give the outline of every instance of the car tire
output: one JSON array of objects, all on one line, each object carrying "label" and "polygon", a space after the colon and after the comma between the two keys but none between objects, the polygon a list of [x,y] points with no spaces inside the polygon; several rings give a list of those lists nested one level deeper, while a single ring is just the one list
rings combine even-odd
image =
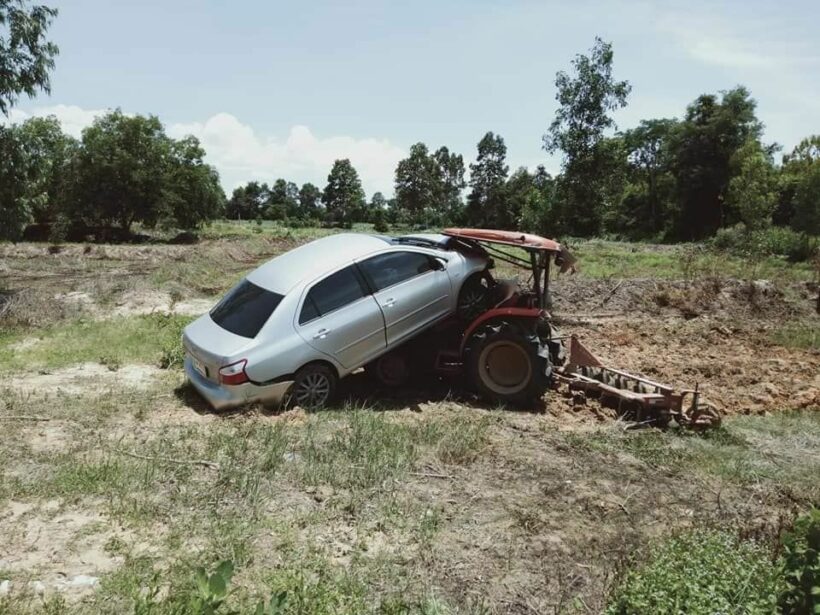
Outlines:
[{"label": "car tire", "polygon": [[299,406],[312,409],[326,406],[334,397],[338,383],[338,378],[335,372],[331,367],[318,363],[313,363],[302,368],[295,374],[293,383],[288,392],[287,407]]},{"label": "car tire", "polygon": [[371,362],[365,367],[365,371],[380,384],[386,387],[393,388],[398,388],[408,383],[412,375],[408,358],[405,353],[394,351],[386,354]]},{"label": "car tire", "polygon": [[530,405],[541,398],[549,385],[550,378],[548,353],[539,340],[536,334],[513,322],[501,321],[485,325],[472,335],[465,350],[467,373],[475,389],[483,398],[519,406]]},{"label": "car tire", "polygon": [[490,290],[488,281],[485,275],[480,272],[469,277],[462,286],[459,292],[456,310],[457,317],[464,322],[470,322],[476,318],[482,313],[487,310],[489,306]]}]

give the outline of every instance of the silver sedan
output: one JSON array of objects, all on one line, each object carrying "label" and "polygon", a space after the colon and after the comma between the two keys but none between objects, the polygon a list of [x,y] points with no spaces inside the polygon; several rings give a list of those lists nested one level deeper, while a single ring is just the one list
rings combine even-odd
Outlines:
[{"label": "silver sedan", "polygon": [[245,276],[211,311],[186,327],[183,337],[186,376],[201,395],[216,409],[225,409],[256,401],[276,405],[287,397],[303,406],[322,406],[332,397],[339,379],[379,357],[456,312],[464,282],[486,270],[489,260],[485,254],[455,249],[452,238],[442,235],[416,235],[394,238],[362,234],[346,233],[320,238],[275,258]]}]

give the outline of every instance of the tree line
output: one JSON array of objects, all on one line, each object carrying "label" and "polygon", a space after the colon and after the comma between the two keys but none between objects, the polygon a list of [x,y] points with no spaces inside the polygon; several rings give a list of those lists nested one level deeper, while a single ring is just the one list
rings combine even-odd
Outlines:
[{"label": "tree line", "polygon": [[[778,160],[780,146],[762,142],[763,125],[756,115],[756,103],[744,86],[697,97],[686,109],[682,119],[652,118],[619,132],[612,114],[627,105],[632,85],[613,76],[613,45],[597,38],[588,53],[575,56],[569,71],[555,75],[557,111],[542,140],[545,151],[561,155],[561,169],[554,177],[542,166],[510,170],[503,136],[489,131],[478,141],[475,160],[466,168],[463,156],[442,145],[435,150],[416,142],[396,167],[392,199],[377,191],[367,202],[359,175],[349,159],[335,160],[324,187],[277,179],[270,184],[253,181],[236,189],[226,200],[216,170],[204,162],[205,153],[197,138],[170,139],[157,117],[123,114],[119,109],[96,119],[77,140],[65,134],[55,118],[32,118],[19,125],[0,126],[0,239],[19,239],[28,227],[47,231],[51,238],[90,233],[108,239],[129,235],[134,224],[192,229],[213,218],[284,220],[296,224],[322,224],[348,227],[355,222],[372,222],[379,231],[387,230],[387,223],[431,227],[455,224],[521,230],[556,236],[610,236],[661,241],[690,241],[738,231],[742,240],[775,226],[809,237],[820,235],[820,136],[810,136]],[[49,76],[59,49],[45,38],[57,10],[29,4],[28,0],[0,0],[0,113],[7,115],[20,96],[49,90]]]},{"label": "tree line", "polygon": [[203,162],[205,151],[193,135],[178,140],[167,136],[160,121],[154,116],[128,116],[117,110],[96,119],[77,140],[66,134],[55,117],[31,118],[21,124],[0,128],[0,237],[19,239],[26,229],[43,232],[55,240],[92,233],[101,239],[127,238],[135,222],[147,227],[163,226],[190,229],[223,214],[225,198],[216,170]]},{"label": "tree line", "polygon": [[394,197],[388,200],[379,192],[366,204],[358,175],[348,160],[336,161],[323,192],[310,183],[300,187],[281,179],[271,187],[253,182],[235,191],[227,206],[228,217],[311,220],[345,224],[358,221],[399,223],[430,227],[457,224],[529,231],[547,235],[587,237],[604,235],[636,240],[689,241],[712,237],[722,229],[738,228],[752,233],[776,224],[810,236],[820,235],[820,135],[808,137],[776,163],[779,146],[762,142],[763,125],[756,115],[756,102],[742,85],[716,94],[702,94],[687,106],[683,119],[646,119],[630,130],[617,131],[611,113],[627,104],[631,84],[613,79],[613,53],[611,45],[597,38],[589,54],[576,56],[570,73],[560,72],[556,79],[558,110],[543,139],[545,151],[562,154],[562,170],[554,177],[541,165],[533,171],[521,167],[510,173],[503,137],[490,131],[478,142],[475,162],[469,164],[468,182],[463,157],[443,146],[432,152],[425,143],[415,143],[395,170]]}]

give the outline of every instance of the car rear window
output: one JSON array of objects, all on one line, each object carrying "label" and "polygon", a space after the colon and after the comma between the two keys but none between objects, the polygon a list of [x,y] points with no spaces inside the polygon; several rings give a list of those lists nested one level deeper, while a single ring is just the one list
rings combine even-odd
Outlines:
[{"label": "car rear window", "polygon": [[210,315],[213,321],[222,328],[237,335],[248,338],[254,338],[282,300],[283,296],[260,287],[245,279],[236,286],[211,310]]}]

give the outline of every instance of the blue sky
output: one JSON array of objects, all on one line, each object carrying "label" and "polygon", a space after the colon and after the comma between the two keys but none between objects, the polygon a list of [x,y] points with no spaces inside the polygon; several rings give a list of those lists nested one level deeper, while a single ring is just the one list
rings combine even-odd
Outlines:
[{"label": "blue sky", "polygon": [[490,129],[506,139],[510,167],[544,165],[555,172],[561,161],[541,151],[541,137],[555,113],[554,75],[601,36],[615,45],[615,76],[634,85],[628,107],[615,115],[620,128],[632,127],[642,118],[679,116],[697,95],[745,84],[757,100],[766,138],[790,149],[803,137],[820,132],[820,3],[815,1],[677,2],[576,1],[572,2],[485,1],[349,2],[283,2],[202,0],[38,0],[59,7],[60,13],[52,28],[52,39],[62,48],[52,80],[52,95],[19,102],[11,120],[54,112],[75,135],[104,109],[120,107],[127,113],[156,113],[174,136],[193,132],[202,140],[227,189],[252,178],[271,182],[278,177],[324,185],[333,158],[350,157],[361,174],[366,190],[392,193],[393,168],[412,143],[423,141],[433,148],[443,144],[473,160],[478,139]]}]

